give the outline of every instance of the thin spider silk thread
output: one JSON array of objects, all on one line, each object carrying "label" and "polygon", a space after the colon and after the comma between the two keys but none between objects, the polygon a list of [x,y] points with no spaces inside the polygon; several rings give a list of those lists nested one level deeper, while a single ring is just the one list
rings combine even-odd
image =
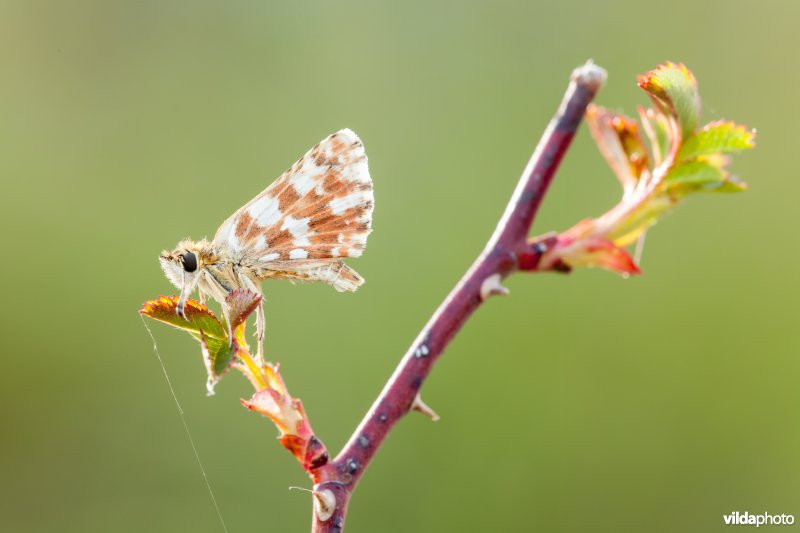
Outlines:
[{"label": "thin spider silk thread", "polygon": [[637,240],[635,248],[634,257],[634,261],[637,265],[641,265],[641,258],[643,254],[646,236],[646,232],[643,232]]},{"label": "thin spider silk thread", "polygon": [[193,438],[185,418],[184,412],[180,404],[168,374],[162,358],[158,349],[156,341],[149,327],[142,316],[141,318],[144,326],[148,333],[153,343],[153,348],[162,370],[170,392],[173,398],[181,419],[184,428],[198,464],[216,512],[224,532],[229,533],[224,521],[205,469],[201,460]]}]

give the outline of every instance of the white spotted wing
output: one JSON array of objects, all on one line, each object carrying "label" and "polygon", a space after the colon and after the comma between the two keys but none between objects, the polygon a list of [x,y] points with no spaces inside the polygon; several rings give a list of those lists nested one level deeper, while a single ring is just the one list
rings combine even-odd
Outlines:
[{"label": "white spotted wing", "polygon": [[314,147],[266,189],[238,210],[221,225],[212,241],[215,246],[225,248],[234,257],[245,257],[263,264],[277,274],[272,277],[326,281],[339,290],[354,290],[364,279],[336,259],[361,256],[371,229],[374,196],[364,145],[353,131],[344,129],[326,138]]}]

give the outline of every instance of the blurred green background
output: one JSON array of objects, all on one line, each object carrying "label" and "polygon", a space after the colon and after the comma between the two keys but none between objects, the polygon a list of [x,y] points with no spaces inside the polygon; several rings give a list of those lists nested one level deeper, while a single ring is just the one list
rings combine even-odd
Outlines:
[{"label": "blurred green background", "polygon": [[[641,278],[626,280],[600,270],[510,278],[511,297],[492,301],[478,312],[448,350],[425,386],[425,398],[443,417],[437,424],[413,415],[397,426],[357,490],[348,520],[349,532],[527,531],[700,532],[723,530],[722,515],[735,511],[800,514],[800,448],[797,317],[797,96],[798,2],[693,2],[329,2],[0,1],[0,212],[4,233],[3,283],[4,383],[0,391],[0,530],[19,532],[222,531],[138,310],[143,300],[173,291],[157,265],[157,254],[184,237],[211,237],[219,223],[327,134],[345,126],[354,129],[366,144],[376,191],[375,229],[366,255],[350,263],[369,281],[356,295],[338,294],[327,287],[266,283],[268,354],[280,362],[290,390],[304,401],[316,431],[334,451],[345,442],[417,332],[486,242],[536,141],[560,100],[570,71],[590,57],[609,70],[609,82],[596,101],[631,112],[647,101],[634,76],[667,59],[684,62],[697,74],[704,102],[704,121],[728,117],[758,129],[758,149],[737,158],[732,168],[752,185],[743,195],[694,197],[649,233]],[[152,327],[230,532],[307,532],[310,519],[309,494],[287,491],[288,485],[310,486],[294,459],[275,442],[276,429],[238,404],[250,386],[233,374],[207,399],[199,347],[185,335],[155,323]],[[620,190],[583,127],[546,199],[534,232],[563,229],[616,203]]]}]

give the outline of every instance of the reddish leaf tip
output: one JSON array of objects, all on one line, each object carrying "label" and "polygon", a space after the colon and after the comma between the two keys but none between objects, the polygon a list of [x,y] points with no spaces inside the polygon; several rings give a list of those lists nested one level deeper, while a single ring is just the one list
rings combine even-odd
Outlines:
[{"label": "reddish leaf tip", "polygon": [[678,70],[683,74],[696,86],[696,79],[691,71],[685,64],[678,62],[665,61],[663,64],[660,64],[655,68],[637,76],[637,82],[640,87],[646,90],[654,84],[660,88],[660,83],[657,78],[661,74],[668,70]]},{"label": "reddish leaf tip", "polygon": [[[177,306],[179,299],[179,295],[168,296],[160,295],[158,298],[147,301],[143,303],[139,313],[147,316],[151,316],[156,313],[168,311],[177,313]],[[194,314],[208,314],[215,318],[214,313],[204,304],[194,299],[189,298],[185,303],[184,310],[188,318]]]},{"label": "reddish leaf tip", "polygon": [[262,300],[262,296],[254,292],[244,289],[235,289],[228,294],[225,300],[228,306],[232,329],[237,329],[240,325],[246,321],[249,316],[258,306]]}]

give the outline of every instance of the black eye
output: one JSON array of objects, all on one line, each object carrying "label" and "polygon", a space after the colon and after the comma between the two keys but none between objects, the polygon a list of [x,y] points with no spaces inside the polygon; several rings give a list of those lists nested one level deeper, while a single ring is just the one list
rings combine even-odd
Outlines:
[{"label": "black eye", "polygon": [[181,259],[183,264],[184,270],[187,272],[194,272],[197,268],[197,259],[195,255],[190,252],[181,255]]}]

